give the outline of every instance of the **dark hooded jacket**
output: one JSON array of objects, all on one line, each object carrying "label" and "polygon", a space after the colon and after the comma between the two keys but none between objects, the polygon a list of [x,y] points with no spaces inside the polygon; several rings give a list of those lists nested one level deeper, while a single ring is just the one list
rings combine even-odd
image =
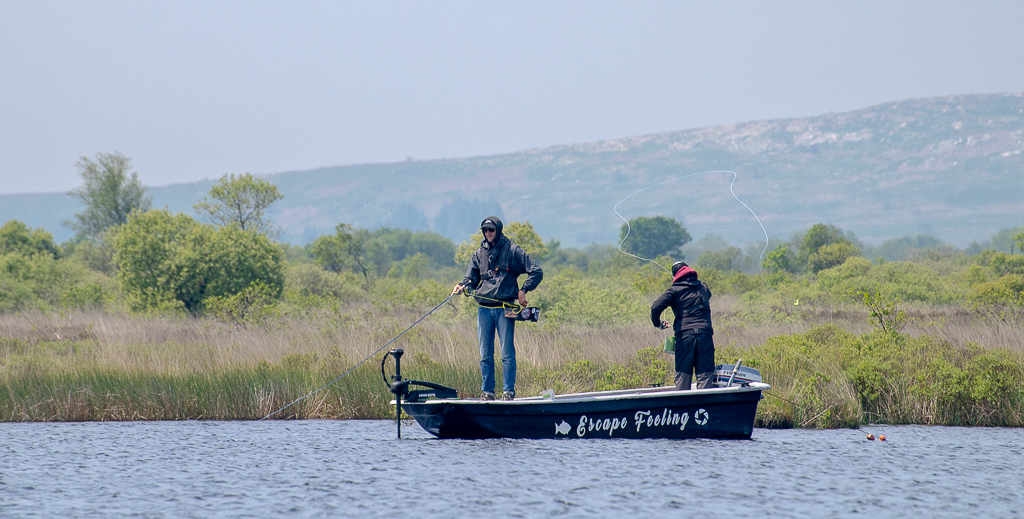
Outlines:
[{"label": "dark hooded jacket", "polygon": [[475,296],[480,306],[493,307],[501,307],[503,302],[513,302],[518,296],[519,288],[517,279],[520,274],[528,274],[521,290],[528,292],[536,289],[543,277],[542,269],[525,252],[522,248],[503,235],[503,223],[495,215],[486,218],[495,222],[496,232],[493,246],[486,239],[482,240],[480,248],[475,251],[462,284],[475,291]]},{"label": "dark hooded jacket", "polygon": [[670,287],[652,303],[651,312],[651,319],[654,326],[661,327],[661,315],[666,308],[671,307],[675,316],[673,324],[673,330],[677,336],[683,331],[700,330],[710,335],[714,335],[711,320],[710,303],[711,293],[707,285],[699,280],[696,272],[687,265],[678,270]]}]

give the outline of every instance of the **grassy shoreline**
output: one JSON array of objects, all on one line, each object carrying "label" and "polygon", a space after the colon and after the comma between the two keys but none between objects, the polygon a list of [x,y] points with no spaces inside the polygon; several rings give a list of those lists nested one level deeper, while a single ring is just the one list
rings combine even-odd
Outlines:
[{"label": "grassy shoreline", "polygon": [[[416,309],[363,306],[337,311],[319,311],[276,319],[258,327],[241,328],[210,320],[78,312],[66,314],[9,314],[0,316],[0,421],[179,420],[183,419],[256,420],[332,380],[394,336],[417,318]],[[970,339],[1001,337],[1019,341],[1019,324],[977,321],[954,324],[965,316],[939,309],[925,309],[925,324],[907,334],[873,331],[858,308],[818,309],[818,314],[791,321],[777,316],[766,319],[740,311],[734,301],[725,300],[716,312],[717,361],[731,363],[737,358],[759,369],[773,389],[758,408],[757,427],[853,428],[865,423],[996,426],[1024,426],[1024,350],[1011,343],[985,349]],[[665,334],[646,325],[562,326],[545,323],[517,327],[520,396],[554,388],[558,393],[664,384],[671,380],[672,358],[655,348]],[[402,369],[408,377],[439,382],[470,396],[478,394],[479,376],[475,325],[470,312],[454,307],[434,315],[395,344],[408,352]],[[380,376],[378,355],[324,391],[273,417],[277,419],[361,419],[393,417],[390,396]]]}]

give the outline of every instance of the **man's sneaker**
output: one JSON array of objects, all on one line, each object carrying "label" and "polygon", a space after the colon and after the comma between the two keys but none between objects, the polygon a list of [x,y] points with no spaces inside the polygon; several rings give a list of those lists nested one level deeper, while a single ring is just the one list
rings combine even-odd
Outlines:
[{"label": "man's sneaker", "polygon": [[514,400],[515,395],[513,392],[505,391],[502,395],[501,400],[506,401],[510,401]]},{"label": "man's sneaker", "polygon": [[495,400],[495,393],[483,392],[480,398],[480,400],[488,401],[492,401]]}]

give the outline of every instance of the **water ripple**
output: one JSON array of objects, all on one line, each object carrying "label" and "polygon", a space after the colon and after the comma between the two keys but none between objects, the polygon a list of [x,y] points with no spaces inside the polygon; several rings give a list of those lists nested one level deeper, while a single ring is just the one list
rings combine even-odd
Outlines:
[{"label": "water ripple", "polygon": [[253,422],[235,437],[237,422],[155,422],[48,424],[0,424],[0,517],[261,517],[283,515],[301,517],[449,517],[454,516],[571,517],[652,516],[702,513],[735,517],[799,517],[902,516],[959,517],[981,513],[996,517],[1020,517],[1024,498],[1024,469],[1020,463],[1024,431],[1013,428],[871,427],[871,432],[888,436],[887,442],[865,440],[866,431],[756,430],[752,441],[572,440],[437,441],[414,427],[402,427],[406,439],[394,440],[394,423],[381,421]]}]

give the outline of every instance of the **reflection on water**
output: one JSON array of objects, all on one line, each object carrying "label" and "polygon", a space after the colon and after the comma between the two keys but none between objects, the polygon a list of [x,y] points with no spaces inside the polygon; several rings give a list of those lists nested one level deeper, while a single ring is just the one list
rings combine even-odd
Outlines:
[{"label": "reflection on water", "polygon": [[[756,430],[751,441],[682,440],[434,440],[414,425],[403,426],[404,440],[395,440],[394,422],[376,421],[264,422],[248,424],[224,422],[153,422],[56,424],[0,424],[0,517],[38,516],[261,517],[284,515],[337,517],[570,516],[618,517],[627,512],[648,516],[760,516],[961,517],[982,513],[995,517],[1017,517],[1024,503],[1024,430],[923,427],[868,427],[861,430]],[[867,432],[887,435],[887,442],[865,440]]]}]

